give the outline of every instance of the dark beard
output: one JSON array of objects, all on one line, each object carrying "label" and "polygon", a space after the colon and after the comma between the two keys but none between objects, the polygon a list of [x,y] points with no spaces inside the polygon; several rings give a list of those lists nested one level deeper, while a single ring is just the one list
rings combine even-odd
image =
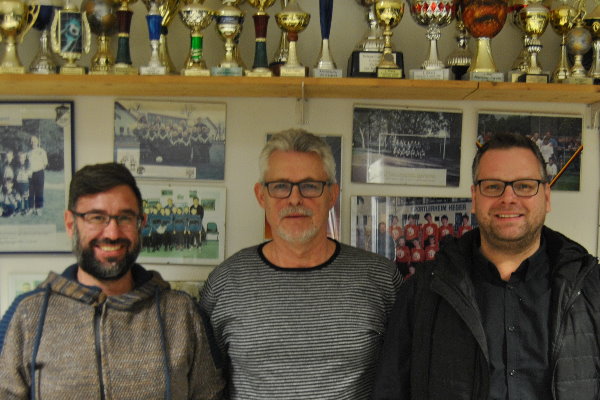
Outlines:
[{"label": "dark beard", "polygon": [[[78,265],[81,269],[100,281],[115,281],[121,278],[130,271],[136,260],[141,250],[141,237],[136,247],[130,248],[131,242],[126,239],[110,240],[106,239],[100,240],[92,240],[87,247],[82,248],[79,238],[79,233],[76,225],[72,241],[73,252],[77,258]],[[119,261],[115,259],[108,259],[110,265],[103,264],[95,258],[93,247],[99,243],[110,244],[122,244],[129,248],[124,259]]]}]

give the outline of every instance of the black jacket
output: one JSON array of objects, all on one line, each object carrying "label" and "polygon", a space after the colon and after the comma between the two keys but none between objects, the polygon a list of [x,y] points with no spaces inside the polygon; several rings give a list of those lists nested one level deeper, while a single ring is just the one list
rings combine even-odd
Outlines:
[{"label": "black jacket", "polygon": [[[442,399],[446,400],[471,399],[487,399],[489,379],[487,343],[470,276],[473,248],[479,244],[479,231],[475,230],[458,239],[452,239],[445,243],[433,262],[424,264],[416,274],[402,285],[390,318],[374,392],[374,400],[402,399],[409,400]],[[592,256],[581,246],[559,233],[544,226],[543,234],[551,266],[551,278],[552,292],[550,326],[550,362],[552,366],[552,391],[554,400],[600,400],[600,270],[597,259]]]}]

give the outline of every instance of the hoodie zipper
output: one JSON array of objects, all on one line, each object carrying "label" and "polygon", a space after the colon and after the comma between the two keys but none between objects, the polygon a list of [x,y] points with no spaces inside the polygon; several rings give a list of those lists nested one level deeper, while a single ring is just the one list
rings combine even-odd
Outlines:
[{"label": "hoodie zipper", "polygon": [[100,399],[105,400],[105,389],[103,377],[102,359],[101,350],[101,327],[102,317],[104,310],[105,304],[100,305],[95,308],[94,322],[95,342],[95,347],[96,357],[99,379]]}]

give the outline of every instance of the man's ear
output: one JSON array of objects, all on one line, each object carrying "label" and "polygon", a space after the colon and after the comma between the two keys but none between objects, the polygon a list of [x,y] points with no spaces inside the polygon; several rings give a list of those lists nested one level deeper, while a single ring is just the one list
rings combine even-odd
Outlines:
[{"label": "man's ear", "polygon": [[65,210],[64,215],[64,221],[67,234],[72,238],[73,236],[75,220],[75,217],[71,211],[67,210]]},{"label": "man's ear", "polygon": [[257,182],[254,186],[254,188],[255,196],[259,204],[262,208],[265,208],[265,201],[264,196],[263,185],[259,182]]}]

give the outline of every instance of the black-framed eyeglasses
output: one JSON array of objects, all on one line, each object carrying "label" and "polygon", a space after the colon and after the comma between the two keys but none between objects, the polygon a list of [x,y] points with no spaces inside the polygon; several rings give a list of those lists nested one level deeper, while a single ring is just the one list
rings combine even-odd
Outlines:
[{"label": "black-framed eyeglasses", "polygon": [[540,184],[544,183],[544,180],[532,179],[522,179],[511,181],[505,181],[493,179],[482,179],[475,182],[478,186],[481,194],[487,197],[498,197],[502,196],[507,186],[511,186],[516,196],[521,197],[533,197],[538,193]]},{"label": "black-framed eyeglasses", "polygon": [[324,190],[325,185],[329,185],[332,183],[325,181],[306,180],[298,182],[280,181],[272,181],[263,183],[271,197],[281,199],[288,198],[291,194],[293,187],[297,186],[302,197],[307,198],[316,198],[321,196]]},{"label": "black-framed eyeglasses", "polygon": [[141,226],[142,218],[141,216],[133,213],[129,214],[111,215],[95,211],[83,213],[79,213],[73,210],[70,210],[72,214],[84,220],[88,224],[97,228],[102,228],[108,225],[113,218],[119,227],[125,229],[137,229]]}]

